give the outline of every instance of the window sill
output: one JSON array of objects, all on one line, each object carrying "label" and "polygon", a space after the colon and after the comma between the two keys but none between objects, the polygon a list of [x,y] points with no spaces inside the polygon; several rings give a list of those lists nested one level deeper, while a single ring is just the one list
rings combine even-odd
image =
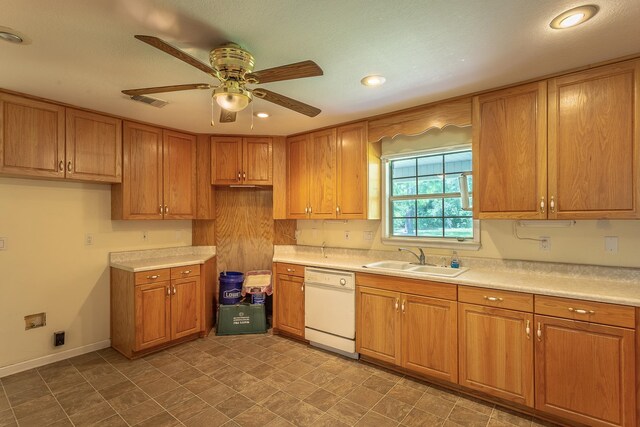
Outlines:
[{"label": "window sill", "polygon": [[450,240],[443,241],[426,238],[421,238],[409,237],[405,238],[401,237],[382,237],[381,242],[386,245],[397,245],[401,244],[407,246],[429,248],[434,248],[478,251],[481,247],[481,243],[471,240],[460,241]]}]

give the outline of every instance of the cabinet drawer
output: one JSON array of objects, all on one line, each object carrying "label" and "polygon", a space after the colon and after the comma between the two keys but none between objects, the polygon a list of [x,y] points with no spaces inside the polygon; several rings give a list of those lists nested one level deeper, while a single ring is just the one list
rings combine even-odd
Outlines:
[{"label": "cabinet drawer", "polygon": [[149,283],[153,283],[170,280],[170,271],[169,267],[164,269],[160,269],[144,271],[135,273],[135,285],[145,284]]},{"label": "cabinet drawer", "polygon": [[633,307],[604,303],[555,297],[543,296],[535,296],[535,313],[541,314],[569,319],[598,323],[629,328],[635,328],[635,310]]},{"label": "cabinet drawer", "polygon": [[458,286],[458,300],[462,302],[514,310],[529,312],[533,312],[534,300],[533,295],[531,294],[484,288],[462,286]]},{"label": "cabinet drawer", "polygon": [[290,275],[300,277],[304,277],[304,266],[295,264],[277,263],[276,272],[278,274]]},{"label": "cabinet drawer", "polygon": [[194,276],[200,276],[200,264],[195,264],[193,265],[189,265],[177,267],[172,267],[170,270],[170,275],[171,279],[179,279],[186,278]]}]

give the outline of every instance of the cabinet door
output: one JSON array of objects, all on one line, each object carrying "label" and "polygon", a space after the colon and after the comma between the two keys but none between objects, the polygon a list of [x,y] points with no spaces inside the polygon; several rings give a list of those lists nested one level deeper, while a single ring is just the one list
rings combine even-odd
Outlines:
[{"label": "cabinet door", "polygon": [[407,369],[451,382],[456,383],[458,375],[457,344],[457,302],[403,294],[401,306],[402,316],[402,366]]},{"label": "cabinet door", "polygon": [[546,203],[547,175],[547,147],[546,82],[543,81],[474,97],[473,102],[473,137],[474,205],[477,218],[518,218],[543,219],[547,217],[546,206],[541,210],[541,202]]},{"label": "cabinet door", "polygon": [[291,276],[278,275],[276,295],[277,301],[277,326],[279,330],[304,338],[304,283],[303,278]]},{"label": "cabinet door", "polygon": [[401,365],[402,361],[401,357],[400,302],[401,294],[394,292],[364,287],[357,287],[356,292],[356,350],[363,355],[371,357],[390,364]]},{"label": "cabinet door", "polygon": [[310,160],[310,172],[311,176],[309,188],[310,217],[314,219],[328,219],[336,217],[336,129],[330,129],[329,130],[318,132],[311,134],[311,140],[310,144],[311,150],[309,158]]},{"label": "cabinet door", "polygon": [[65,120],[64,116],[65,107],[6,94],[0,94],[0,173],[6,174],[45,177],[64,177],[65,163]]},{"label": "cabinet door", "polygon": [[201,290],[201,284],[199,275],[183,279],[176,279],[171,281],[171,339],[176,339],[196,333],[200,332]]},{"label": "cabinet door", "polygon": [[196,208],[196,136],[165,130],[163,134],[163,185],[164,219],[195,219]]},{"label": "cabinet door", "polygon": [[135,288],[135,351],[139,351],[144,349],[153,347],[170,341],[171,337],[171,308],[170,283],[167,281],[158,283],[143,285],[137,285]]},{"label": "cabinet door", "polygon": [[640,197],[640,157],[640,60],[598,68],[549,80],[549,198],[554,197],[555,209],[549,213],[549,218],[595,218],[636,218],[640,216],[638,205]]},{"label": "cabinet door", "polygon": [[310,135],[306,134],[287,139],[287,219],[303,219],[308,218],[310,172],[308,158],[309,147],[310,143]]},{"label": "cabinet door", "polygon": [[540,410],[591,426],[635,426],[635,373],[634,330],[542,316],[535,316],[535,321],[540,333],[536,343],[536,409]]},{"label": "cabinet door", "polygon": [[212,151],[212,162],[211,166],[212,170],[212,184],[218,185],[240,184],[243,165],[242,158],[242,137],[211,137]]},{"label": "cabinet door", "polygon": [[272,138],[243,138],[243,184],[258,185],[272,185],[273,181],[272,176],[273,172],[272,155]]},{"label": "cabinet door", "polygon": [[524,405],[533,407],[533,387],[534,383],[533,360],[533,316],[529,313],[459,303],[459,383],[464,386],[482,391],[488,394]]},{"label": "cabinet door", "polygon": [[122,181],[122,120],[84,111],[66,108],[66,177],[79,180],[117,183]]},{"label": "cabinet door", "polygon": [[130,122],[124,122],[123,133],[123,169],[122,192],[122,219],[159,219],[163,217],[162,161],[163,157],[162,142],[162,129]]},{"label": "cabinet door", "polygon": [[367,179],[368,175],[367,150],[367,123],[363,122],[337,128],[337,163],[336,186],[337,203],[336,210],[337,218],[346,219],[367,219],[367,194],[368,188]]}]

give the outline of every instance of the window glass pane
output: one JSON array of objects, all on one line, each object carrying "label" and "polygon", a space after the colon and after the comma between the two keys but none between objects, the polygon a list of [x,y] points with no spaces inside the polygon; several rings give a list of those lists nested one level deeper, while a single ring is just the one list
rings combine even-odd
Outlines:
[{"label": "window glass pane", "polygon": [[443,218],[418,218],[418,236],[435,237],[443,237]]},{"label": "window glass pane", "polygon": [[392,161],[392,175],[393,179],[413,176],[416,176],[416,159],[406,159],[404,160],[400,160]]},{"label": "window glass pane", "polygon": [[392,196],[411,195],[416,195],[416,178],[404,178],[402,179],[394,179],[392,183]]},{"label": "window glass pane", "polygon": [[455,153],[445,155],[445,172],[448,173],[463,172],[467,172],[472,170],[471,151],[465,151],[465,152]]},{"label": "window glass pane", "polygon": [[468,217],[472,216],[472,212],[468,211],[462,210],[461,205],[461,198],[444,198],[444,217],[452,217],[461,216]]},{"label": "window glass pane", "polygon": [[424,199],[417,201],[417,217],[442,217],[443,211],[443,199]]},{"label": "window glass pane", "polygon": [[444,225],[444,236],[454,238],[458,237],[463,238],[473,238],[473,222],[472,218],[446,218]]},{"label": "window glass pane", "polygon": [[393,236],[416,236],[416,218],[403,218],[401,219],[393,219]]},{"label": "window glass pane", "polygon": [[447,193],[456,193],[460,192],[459,182],[459,178],[460,174],[448,174],[450,175],[445,175],[445,188],[444,192]]},{"label": "window glass pane", "polygon": [[416,215],[416,200],[397,200],[392,202],[392,210],[394,218],[398,218],[415,217]]},{"label": "window glass pane", "polygon": [[443,194],[443,178],[440,174],[435,176],[423,177],[418,178],[418,194]]},{"label": "window glass pane", "polygon": [[443,163],[443,156],[431,156],[418,158],[418,175],[431,175],[442,174]]},{"label": "window glass pane", "polygon": [[468,175],[467,177],[468,191],[470,193],[472,193],[473,189],[473,179],[472,175]]}]

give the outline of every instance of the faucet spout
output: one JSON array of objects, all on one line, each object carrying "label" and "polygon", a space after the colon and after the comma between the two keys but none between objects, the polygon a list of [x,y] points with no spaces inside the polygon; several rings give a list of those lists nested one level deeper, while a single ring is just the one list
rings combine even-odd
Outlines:
[{"label": "faucet spout", "polygon": [[409,249],[405,248],[399,248],[398,251],[404,251],[408,252],[417,258],[419,265],[426,265],[426,257],[422,248],[418,248],[420,255],[417,255],[416,253]]}]

